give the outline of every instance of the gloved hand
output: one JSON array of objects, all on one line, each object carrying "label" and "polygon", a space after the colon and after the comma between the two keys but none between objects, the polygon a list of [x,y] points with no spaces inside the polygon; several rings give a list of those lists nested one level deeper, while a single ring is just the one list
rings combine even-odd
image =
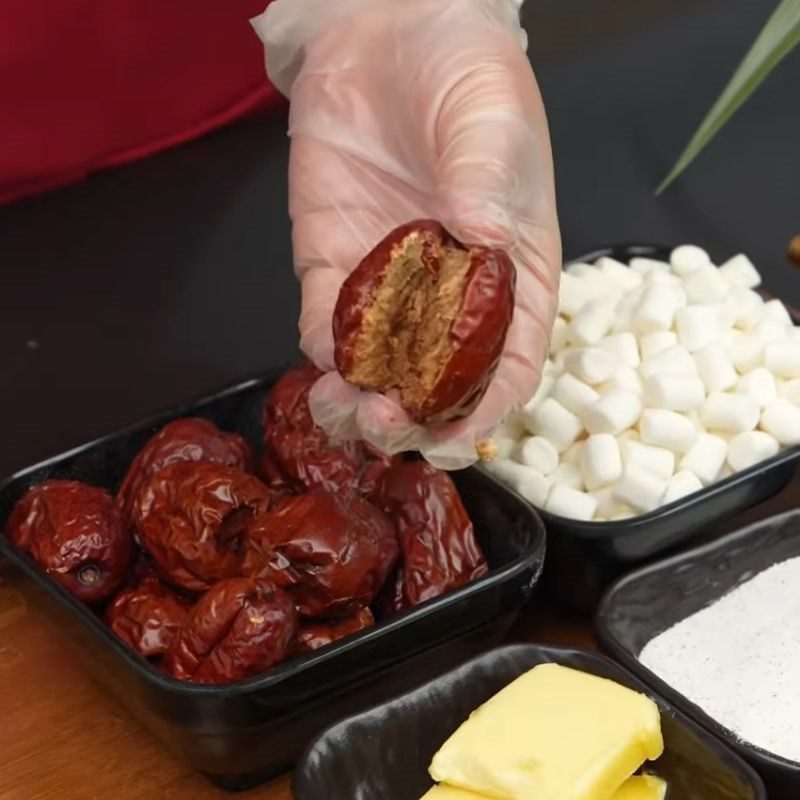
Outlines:
[{"label": "gloved hand", "polygon": [[[326,374],[313,388],[310,404],[316,421],[333,437],[362,438],[388,454],[417,449],[434,465],[447,469],[461,468],[476,460],[475,444],[513,410],[528,400],[537,388],[556,309],[561,257],[548,129],[540,95],[524,51],[525,38],[513,0],[277,0],[252,23],[264,43],[269,78],[291,100],[290,133],[292,140],[289,180],[295,266],[302,285],[301,348]],[[422,217],[437,219],[461,241],[505,248],[518,268],[516,307],[503,358],[483,400],[470,417],[433,430],[418,426],[388,397],[363,392],[345,383],[333,367],[332,315],[342,281],[372,247],[397,225]]]}]

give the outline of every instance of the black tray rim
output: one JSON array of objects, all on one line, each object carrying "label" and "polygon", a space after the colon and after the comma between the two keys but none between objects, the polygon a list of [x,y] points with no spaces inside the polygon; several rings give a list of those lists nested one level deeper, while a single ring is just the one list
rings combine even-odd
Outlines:
[{"label": "black tray rim", "polygon": [[720,754],[726,762],[731,762],[737,766],[755,790],[755,800],[769,800],[763,780],[753,767],[726,743],[711,733],[623,664],[600,652],[578,647],[563,646],[546,643],[527,642],[523,643],[511,643],[490,649],[407,692],[401,694],[342,719],[327,728],[312,740],[298,760],[292,775],[292,788],[294,792],[296,777],[318,744],[336,728],[345,728],[356,720],[389,704],[400,703],[446,678],[468,670],[485,659],[493,658],[502,653],[534,649],[550,658],[557,664],[560,657],[578,656],[599,664],[610,666],[621,673],[659,705],[662,713],[668,713]]},{"label": "black tray rim", "polygon": [[[11,546],[0,527],[0,562],[7,560],[71,611],[117,652],[138,675],[152,685],[183,697],[236,697],[266,690],[364,644],[379,640],[435,612],[458,604],[496,583],[508,581],[533,568],[530,584],[534,587],[543,572],[547,546],[546,526],[535,509],[504,486],[498,487],[481,472],[481,478],[494,492],[498,489],[517,500],[522,514],[527,517],[532,535],[528,550],[506,565],[442,597],[432,599],[363,631],[308,654],[291,658],[259,675],[232,684],[206,685],[180,681],[163,674],[131,650],[109,630],[100,617],[41,571],[29,557]],[[171,407],[167,406],[139,420],[14,472],[0,481],[0,494],[16,482],[32,473],[123,437],[162,426],[170,419],[198,412],[201,407],[246,391],[268,386],[284,372],[285,367],[257,373]]]},{"label": "black tray rim", "polygon": [[765,523],[796,516],[800,522],[800,506],[756,521],[714,540],[631,571],[616,581],[606,590],[595,614],[594,627],[602,648],[616,661],[676,707],[745,760],[760,766],[779,770],[790,774],[792,779],[797,781],[800,789],[800,763],[771,752],[738,738],[735,733],[721,724],[696,704],[649,669],[618,639],[608,621],[615,604],[616,594],[631,584],[682,564],[691,559],[700,559],[727,549],[755,535]]},{"label": "black tray rim", "polygon": [[[800,464],[800,445],[795,445],[784,450],[772,457],[731,475],[687,496],[648,512],[624,520],[595,522],[579,520],[552,513],[521,498],[539,514],[544,521],[570,527],[570,534],[585,540],[606,540],[610,538],[625,538],[639,534],[642,527],[695,507],[735,486],[747,483],[775,469]],[[591,263],[602,257],[609,257],[625,263],[636,257],[650,258],[667,261],[672,249],[664,245],[634,242],[617,244],[597,248],[566,262],[565,267],[580,263]],[[493,475],[483,465],[478,466],[493,481],[513,493],[517,493]],[[800,326],[800,318],[793,314],[796,323]]]}]

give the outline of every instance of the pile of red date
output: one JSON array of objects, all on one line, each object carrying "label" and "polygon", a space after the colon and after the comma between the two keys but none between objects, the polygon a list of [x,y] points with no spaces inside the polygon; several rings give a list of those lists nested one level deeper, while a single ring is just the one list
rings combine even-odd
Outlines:
[{"label": "pile of red date", "polygon": [[488,570],[469,519],[450,476],[421,461],[385,457],[359,442],[332,445],[310,417],[307,395],[320,373],[308,365],[287,372],[272,389],[263,409],[263,449],[258,462],[244,439],[200,418],[175,420],[150,439],[131,464],[115,498],[101,488],[70,480],[51,480],[33,487],[14,507],[5,536],[66,590],[104,614],[108,625],[120,639],[170,677],[205,684],[230,683],[252,677],[293,656],[303,654],[371,626],[379,620],[466,584]]}]

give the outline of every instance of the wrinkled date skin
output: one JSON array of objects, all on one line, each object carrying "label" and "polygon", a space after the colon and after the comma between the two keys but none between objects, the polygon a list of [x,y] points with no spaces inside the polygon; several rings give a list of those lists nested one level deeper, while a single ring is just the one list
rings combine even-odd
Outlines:
[{"label": "wrinkled date skin", "polygon": [[415,421],[428,425],[436,425],[470,415],[484,395],[502,354],[515,306],[515,267],[506,252],[479,246],[466,247],[451,236],[440,223],[432,220],[418,220],[399,227],[378,244],[346,279],[340,291],[333,319],[336,367],[345,380],[367,390],[385,393],[398,390],[402,406]]},{"label": "wrinkled date skin", "polygon": [[390,522],[382,512],[357,495],[343,497],[316,490],[307,494],[282,500],[274,510],[256,519],[249,530],[244,567],[245,575],[267,577],[289,592],[302,616],[317,618],[349,617],[373,601],[398,557],[397,536]]},{"label": "wrinkled date skin", "polygon": [[[399,536],[402,566],[395,586],[388,586],[382,597],[384,610],[398,611],[439,596],[486,574],[488,568],[475,536],[473,527],[450,476],[421,461],[397,464],[384,477],[379,499],[382,508],[392,516]],[[397,588],[402,581],[402,602]]]},{"label": "wrinkled date skin", "polygon": [[267,511],[273,501],[273,493],[257,479],[233,467],[209,462],[180,461],[173,463],[154,474],[141,491],[134,508],[134,521],[142,546],[150,556],[160,576],[169,583],[191,592],[204,592],[216,581],[241,575],[243,540],[248,526],[255,517]]},{"label": "wrinkled date skin", "polygon": [[162,670],[176,679],[208,684],[232,683],[263,672],[286,658],[297,633],[297,615],[290,597],[266,579],[235,578],[219,582],[203,595],[186,616],[162,663]]},{"label": "wrinkled date skin", "polygon": [[298,655],[308,653],[373,626],[375,621],[371,610],[365,607],[355,616],[332,622],[309,622],[301,626],[292,649],[292,655]]},{"label": "wrinkled date skin", "polygon": [[308,404],[310,389],[323,374],[309,363],[286,372],[271,390],[263,409],[264,451],[261,461],[261,472],[270,487],[283,492],[288,490],[298,493],[314,488],[337,492],[370,494],[380,476],[391,463],[391,459],[358,442],[348,442],[332,446],[323,430],[314,423]]},{"label": "wrinkled date skin", "polygon": [[117,494],[117,502],[126,520],[130,520],[137,496],[155,472],[173,463],[181,461],[209,461],[233,467],[246,472],[251,472],[254,466],[251,448],[240,435],[221,431],[210,421],[200,418],[186,418],[176,420],[168,424],[147,442],[131,464]]},{"label": "wrinkled date skin", "polygon": [[128,646],[146,658],[154,659],[164,655],[175,636],[188,611],[191,606],[190,602],[178,596],[154,577],[147,577],[136,586],[121,591],[114,599],[106,611],[106,622],[113,632]]},{"label": "wrinkled date skin", "polygon": [[104,490],[75,481],[53,480],[35,486],[17,503],[8,521],[6,535],[11,543],[26,553],[51,577],[77,598],[88,604],[100,602],[111,596],[123,582],[133,554],[132,540],[110,494]]}]

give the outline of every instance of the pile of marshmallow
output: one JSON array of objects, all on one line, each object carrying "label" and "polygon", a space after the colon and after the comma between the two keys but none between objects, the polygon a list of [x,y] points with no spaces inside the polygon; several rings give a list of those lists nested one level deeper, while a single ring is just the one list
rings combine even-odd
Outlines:
[{"label": "pile of marshmallow", "polygon": [[780,300],[766,300],[754,289],[762,282],[758,272],[746,255],[738,254],[717,268],[702,248],[686,244],[672,251],[669,262],[634,257],[628,265],[604,256],[593,264],[572,264],[561,277],[559,310],[540,387],[528,404],[504,423],[481,448],[487,469],[533,504],[557,515],[583,520],[612,521],[646,513],[684,497],[800,443],[800,332]]}]

